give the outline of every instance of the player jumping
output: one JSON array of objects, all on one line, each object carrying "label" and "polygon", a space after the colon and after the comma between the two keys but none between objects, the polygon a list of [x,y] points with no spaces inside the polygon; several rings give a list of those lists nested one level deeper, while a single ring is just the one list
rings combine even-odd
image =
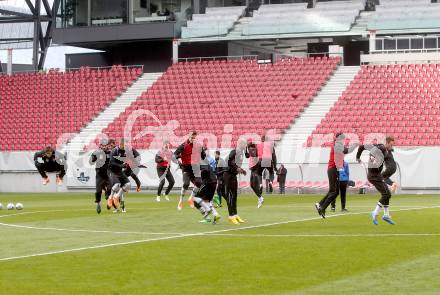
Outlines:
[{"label": "player jumping", "polygon": [[261,138],[261,143],[257,145],[258,151],[258,156],[261,163],[261,175],[262,177],[263,169],[267,169],[269,173],[269,192],[272,193],[273,191],[273,187],[274,171],[277,171],[277,160],[274,143],[271,139],[263,135]]},{"label": "player jumping", "polygon": [[386,182],[383,177],[382,173],[384,161],[392,151],[394,144],[394,138],[390,136],[387,136],[385,145],[381,144],[371,144],[361,145],[358,150],[356,158],[358,162],[361,162],[360,158],[363,151],[366,150],[370,151],[370,156],[368,164],[368,171],[367,178],[369,182],[373,184],[376,189],[381,193],[381,197],[375,208],[371,213],[372,221],[374,225],[378,225],[377,217],[382,209],[384,210],[382,219],[386,222],[393,225],[395,224],[389,213],[389,201],[391,197],[391,193]]},{"label": "player jumping", "polygon": [[197,131],[192,131],[190,134],[188,139],[178,147],[174,153],[174,159],[182,170],[183,184],[180,195],[177,209],[180,210],[183,208],[183,202],[186,192],[189,188],[191,182],[192,184],[193,182],[194,188],[191,194],[188,199],[188,203],[189,203],[191,207],[194,207],[194,202],[193,197],[197,192],[201,184],[201,178],[200,163],[206,156],[205,150],[200,144],[196,142],[197,135]]},{"label": "player jumping", "polygon": [[328,168],[327,172],[329,181],[329,190],[327,194],[323,197],[319,203],[315,203],[315,207],[319,215],[323,218],[325,218],[325,211],[328,206],[335,200],[339,193],[339,171],[343,169],[343,162],[345,154],[351,153],[358,146],[357,142],[348,148],[344,146],[345,135],[342,133],[337,133],[334,141],[330,151],[330,156],[328,164]]},{"label": "player jumping", "polygon": [[221,158],[220,151],[217,150],[215,153],[215,171],[217,178],[217,195],[218,196],[214,197],[214,202],[218,207],[222,207],[222,198],[226,199],[225,191],[224,178],[223,178],[225,170],[227,169],[227,165],[224,159]]},{"label": "player jumping", "polygon": [[127,176],[123,170],[127,168],[127,164],[129,167],[140,166],[135,163],[139,163],[140,158],[140,154],[134,149],[128,147],[126,148],[124,140],[122,139],[119,146],[114,149],[111,153],[111,155],[108,172],[111,183],[112,188],[111,195],[108,200],[107,209],[109,209],[113,206],[115,208],[114,213],[118,213],[120,205],[122,208],[122,212],[126,212],[125,207],[125,201],[123,197],[123,193],[128,193],[130,189],[130,182]]},{"label": "player jumping", "polygon": [[58,185],[62,185],[64,175],[66,174],[65,169],[65,162],[66,160],[65,155],[54,150],[51,146],[47,146],[44,150],[34,153],[34,160],[35,166],[43,179],[42,184],[46,185],[50,182],[47,172],[57,172],[56,178],[56,182]]},{"label": "player jumping", "polygon": [[169,194],[173,187],[175,183],[174,177],[171,172],[171,161],[173,157],[173,154],[170,149],[170,142],[166,141],[160,151],[159,150],[155,157],[155,161],[157,164],[157,172],[160,182],[158,188],[156,200],[160,202],[162,191],[165,184],[165,178],[168,182],[168,186],[165,192],[164,196],[167,201],[169,201]]},{"label": "player jumping", "polygon": [[261,161],[259,160],[258,149],[257,145],[250,140],[249,139],[245,153],[245,157],[249,159],[249,169],[251,170],[250,179],[250,185],[252,189],[257,196],[258,200],[257,208],[259,208],[263,205],[264,199],[262,194],[263,190],[262,177]]},{"label": "player jumping", "polygon": [[193,198],[195,207],[197,207],[202,214],[204,218],[201,222],[206,223],[211,222],[209,216],[211,213],[213,217],[212,222],[215,225],[221,217],[213,206],[212,202],[214,195],[216,191],[217,184],[217,180],[215,172],[215,160],[206,155],[205,159],[202,159],[200,167],[201,171],[201,183],[200,187]]},{"label": "player jumping", "polygon": [[391,187],[391,192],[394,193],[397,189],[398,184],[389,178],[396,172],[397,168],[397,164],[394,159],[393,153],[393,149],[390,150],[389,149],[384,159],[385,169],[382,173],[382,177],[384,178],[385,183]]},{"label": "player jumping", "polygon": [[90,165],[95,165],[96,175],[96,184],[95,197],[96,211],[99,215],[101,212],[101,206],[100,204],[101,200],[102,192],[104,189],[106,198],[107,200],[111,193],[111,189],[110,180],[108,174],[108,168],[110,157],[109,143],[107,139],[102,139],[99,145],[99,149],[93,152],[90,157],[89,161]]}]

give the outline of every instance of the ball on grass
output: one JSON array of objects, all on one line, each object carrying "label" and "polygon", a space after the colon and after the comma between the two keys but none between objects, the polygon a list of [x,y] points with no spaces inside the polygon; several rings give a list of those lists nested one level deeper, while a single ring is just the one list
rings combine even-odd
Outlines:
[{"label": "ball on grass", "polygon": [[13,203],[8,203],[7,206],[7,210],[13,210],[15,207]]},{"label": "ball on grass", "polygon": [[16,203],[15,208],[18,210],[22,210],[23,208],[23,204],[21,203]]}]

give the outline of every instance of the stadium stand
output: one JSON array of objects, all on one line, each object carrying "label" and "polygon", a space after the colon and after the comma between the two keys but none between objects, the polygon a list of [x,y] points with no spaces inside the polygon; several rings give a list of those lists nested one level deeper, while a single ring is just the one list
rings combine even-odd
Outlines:
[{"label": "stadium stand", "polygon": [[[219,138],[224,133],[223,129],[225,124],[233,124],[233,143],[237,140],[239,136],[248,133],[256,133],[261,135],[268,129],[277,129],[281,131],[287,128],[291,123],[307,106],[339,64],[341,58],[328,58],[295,58],[282,60],[275,64],[257,64],[255,60],[248,60],[180,62],[170,67],[166,73],[105,129],[103,133],[110,137],[118,139],[122,137],[123,130],[128,118],[134,110],[148,110],[154,113],[163,125],[172,120],[178,120],[179,126],[174,133],[181,137],[194,129],[202,133],[214,134]],[[157,122],[149,116],[144,116],[137,119],[134,123],[132,131],[133,138],[147,126],[158,126]],[[158,148],[150,145],[153,135],[149,134],[133,141],[133,145],[139,149]]]},{"label": "stadium stand", "polygon": [[354,1],[318,2],[315,8],[307,9],[307,3],[282,4],[262,5],[254,14],[249,24],[243,27],[243,35],[280,34],[311,33],[318,32],[330,32],[349,31],[360,11],[364,9],[364,1],[358,0],[352,0]]},{"label": "stadium stand", "polygon": [[226,35],[229,31],[233,27],[235,22],[243,15],[246,7],[244,6],[234,6],[230,7],[215,7],[207,8],[205,14],[193,14],[192,20],[187,22],[187,27],[182,27],[182,38],[208,37],[209,36],[219,36]]},{"label": "stadium stand", "polygon": [[0,109],[2,115],[0,133],[0,150],[4,151],[23,150],[38,150],[49,144],[55,145],[61,134],[77,132],[103,110],[135,80],[142,72],[142,68],[125,68],[118,65],[111,68],[95,70],[87,68],[65,72],[60,72],[56,70],[51,70],[47,73],[22,73],[9,76],[0,74]]},{"label": "stadium stand", "polygon": [[431,146],[440,145],[440,135],[438,130],[440,115],[440,103],[438,99],[440,92],[440,64],[398,64],[394,65],[375,65],[363,66],[362,69],[317,128],[308,139],[307,146],[318,146],[325,145],[329,138],[324,135],[340,131],[358,134],[361,141],[365,140],[365,135],[373,133],[382,133],[393,135],[396,139],[396,144],[400,146]]},{"label": "stadium stand", "polygon": [[381,0],[379,5],[376,6],[376,11],[373,15],[373,18],[368,22],[368,30],[398,30],[417,29],[436,28],[440,27],[440,20],[438,16],[440,12],[440,4],[431,2],[430,0]]}]

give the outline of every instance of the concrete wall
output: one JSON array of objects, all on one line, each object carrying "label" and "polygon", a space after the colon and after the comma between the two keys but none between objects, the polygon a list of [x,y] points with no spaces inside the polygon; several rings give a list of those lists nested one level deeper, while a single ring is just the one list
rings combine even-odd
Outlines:
[{"label": "concrete wall", "polygon": [[53,174],[49,175],[51,181],[47,186],[43,186],[41,182],[41,178],[37,171],[19,172],[10,172],[0,171],[0,192],[65,192],[69,191],[65,184],[62,186],[57,186],[55,180],[55,175]]},{"label": "concrete wall", "polygon": [[[88,43],[103,42],[111,42],[135,40],[162,39],[171,39],[175,37],[175,22],[151,22],[153,23],[148,23],[124,25],[114,25],[90,27],[79,27],[59,29],[55,29],[53,33],[53,42],[57,44],[82,44],[87,48]],[[97,44],[89,44],[93,47]]]},{"label": "concrete wall", "polygon": [[172,45],[170,40],[157,40],[159,41],[143,42],[135,42],[114,44],[108,48],[106,52],[100,52],[88,54],[76,54],[66,55],[66,67],[71,68],[78,68],[82,66],[110,66],[115,64],[130,65],[144,65],[144,72],[163,72],[171,65],[172,53]]}]

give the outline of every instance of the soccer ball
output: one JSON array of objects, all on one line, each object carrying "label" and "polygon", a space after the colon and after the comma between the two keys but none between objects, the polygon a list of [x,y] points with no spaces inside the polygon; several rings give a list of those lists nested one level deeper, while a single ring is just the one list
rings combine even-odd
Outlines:
[{"label": "soccer ball", "polygon": [[8,203],[7,206],[7,210],[13,210],[14,208],[14,204],[12,203]]},{"label": "soccer ball", "polygon": [[21,203],[17,203],[15,206],[16,209],[18,210],[22,210],[23,208],[23,204]]},{"label": "soccer ball", "polygon": [[0,203],[0,210],[4,209],[3,208],[3,205],[4,204]]}]

